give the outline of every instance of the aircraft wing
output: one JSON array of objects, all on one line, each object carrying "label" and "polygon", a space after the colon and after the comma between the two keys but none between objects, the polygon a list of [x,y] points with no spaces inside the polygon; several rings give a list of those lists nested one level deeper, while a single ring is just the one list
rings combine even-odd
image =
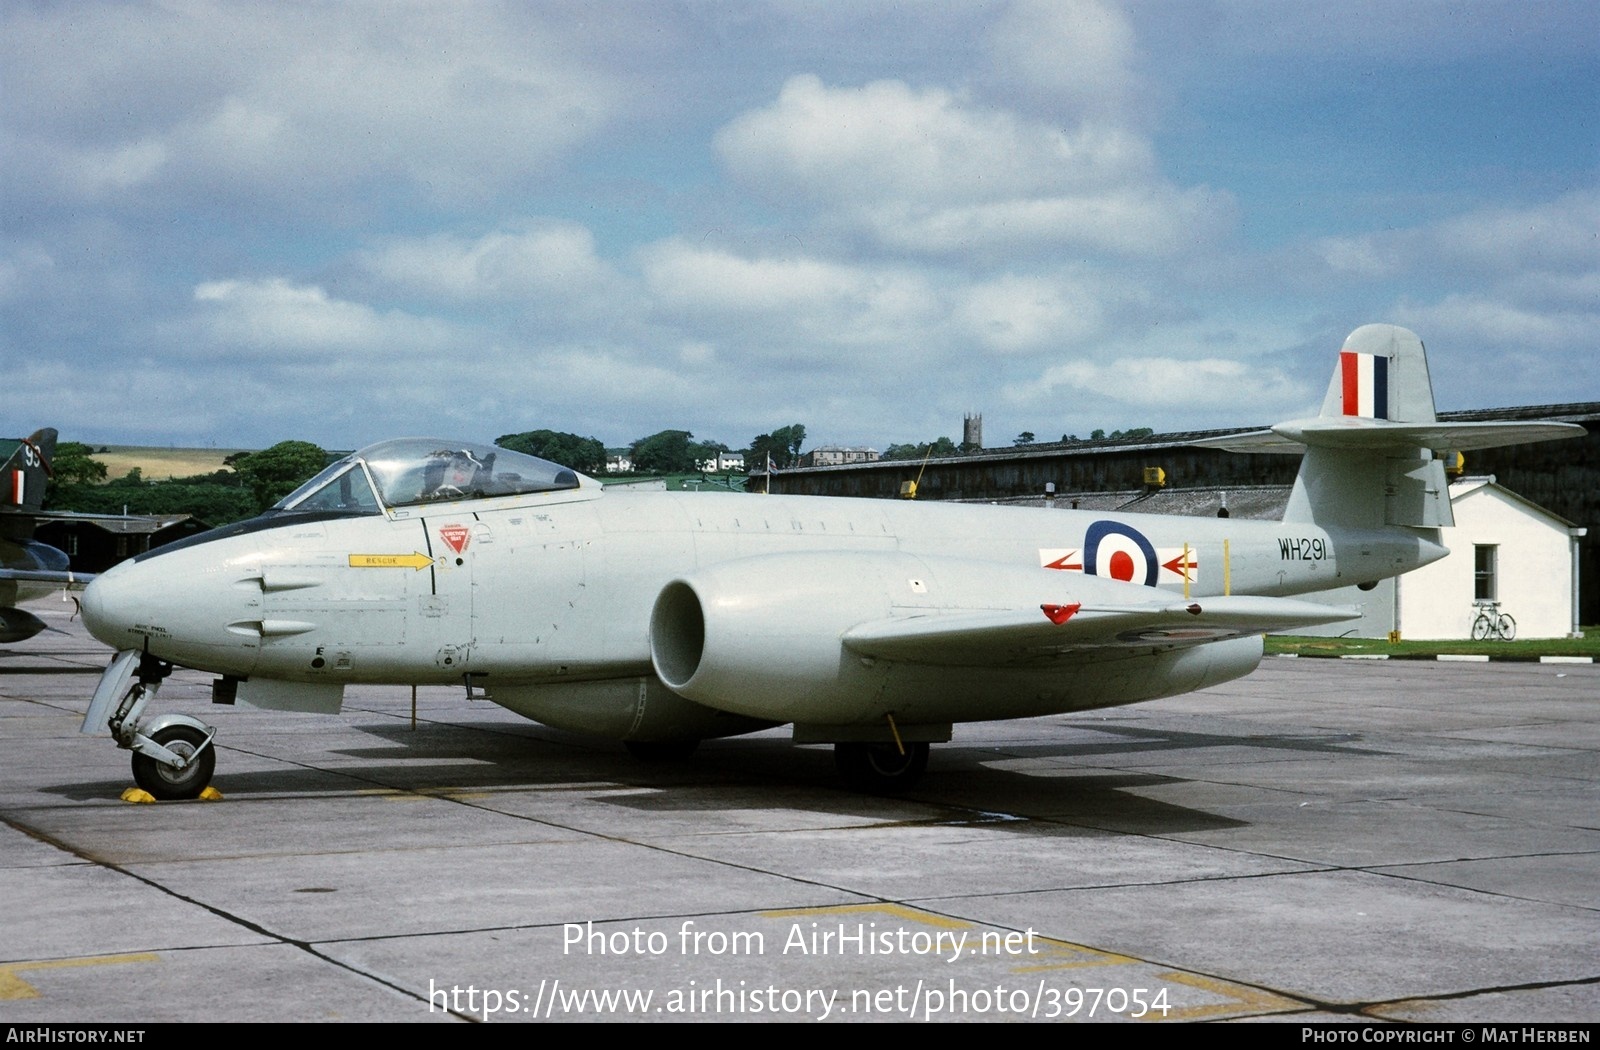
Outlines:
[{"label": "aircraft wing", "polygon": [[44,584],[72,589],[81,589],[94,579],[97,574],[68,571],[27,569],[0,568],[0,581]]},{"label": "aircraft wing", "polygon": [[1215,596],[1192,601],[1168,600],[1112,605],[1045,605],[1032,609],[932,614],[892,618],[858,625],[846,631],[841,639],[846,647],[863,656],[949,666],[1000,666],[1068,652],[1157,647],[1183,647],[1247,635],[1269,633],[1357,618],[1360,610],[1284,598],[1245,596]]}]

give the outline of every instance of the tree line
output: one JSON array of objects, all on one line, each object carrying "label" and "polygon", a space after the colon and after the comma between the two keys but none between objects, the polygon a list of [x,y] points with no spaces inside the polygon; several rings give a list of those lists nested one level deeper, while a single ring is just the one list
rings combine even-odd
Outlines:
[{"label": "tree line", "polygon": [[[797,423],[755,437],[747,448],[736,451],[720,441],[696,441],[691,431],[673,429],[665,430],[634,440],[627,448],[633,472],[651,474],[692,473],[699,471],[700,464],[716,459],[719,454],[740,451],[748,470],[764,469],[769,455],[774,467],[781,469],[798,465],[806,433],[804,425]],[[607,473],[607,454],[605,446],[596,438],[548,430],[535,430],[501,436],[494,442],[499,446],[537,456],[589,474]]]},{"label": "tree line", "polygon": [[[121,478],[108,479],[106,466],[93,458],[94,450],[81,442],[58,443],[45,503],[48,508],[92,513],[158,515],[188,513],[211,525],[221,525],[260,514],[327,466],[334,457],[313,443],[291,439],[257,452],[235,454],[224,461],[229,469],[160,481],[145,480],[137,467]],[[731,450],[721,442],[696,441],[689,430],[665,430],[635,440],[628,446],[633,472],[648,474],[696,473],[703,463]],[[596,438],[546,429],[499,436],[494,444],[555,462],[593,476],[607,474],[607,448]],[[756,436],[742,452],[747,471],[798,467],[807,433],[804,425],[796,423]],[[910,460],[957,455],[971,450],[943,435],[931,442],[892,444],[880,457],[886,460]],[[1138,439],[1154,434],[1150,427],[1113,431],[1095,430],[1088,440]],[[1034,433],[1025,431],[1013,441],[1016,446],[1032,444]],[[1063,435],[1062,443],[1081,441],[1076,435]]]},{"label": "tree line", "polygon": [[[335,457],[313,443],[291,439],[257,452],[235,454],[224,461],[228,469],[161,480],[147,480],[137,467],[122,477],[108,480],[106,465],[93,458],[95,449],[78,441],[57,444],[45,505],[49,509],[90,513],[155,515],[190,514],[213,527],[259,515],[326,467]],[[634,441],[629,448],[633,472],[650,474],[698,472],[700,464],[730,450],[725,443],[695,440],[689,431],[665,430]],[[495,445],[555,462],[594,476],[607,474],[607,451],[599,439],[545,429],[497,437]],[[797,465],[805,436],[804,425],[794,424],[756,437],[744,452],[745,463],[764,466],[769,454],[778,469]]]}]

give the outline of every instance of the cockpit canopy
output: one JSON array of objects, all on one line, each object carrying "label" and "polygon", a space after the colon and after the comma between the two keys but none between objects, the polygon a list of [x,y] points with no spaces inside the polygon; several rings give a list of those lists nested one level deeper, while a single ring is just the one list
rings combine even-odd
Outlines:
[{"label": "cockpit canopy", "polygon": [[573,489],[580,486],[580,476],[568,468],[525,454],[493,446],[429,438],[404,438],[381,442],[352,453],[331,465],[276,504],[273,511],[378,514],[386,508]]}]

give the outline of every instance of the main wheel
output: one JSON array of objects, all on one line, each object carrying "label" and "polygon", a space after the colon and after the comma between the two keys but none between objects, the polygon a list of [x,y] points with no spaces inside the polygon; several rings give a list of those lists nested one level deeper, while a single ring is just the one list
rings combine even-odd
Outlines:
[{"label": "main wheel", "polygon": [[1480,613],[1473,622],[1471,633],[1472,639],[1476,641],[1482,641],[1488,638],[1493,629],[1493,623],[1487,615]]},{"label": "main wheel", "polygon": [[903,754],[894,744],[835,743],[835,762],[849,786],[856,790],[877,794],[895,794],[912,789],[925,772],[929,754],[929,745],[925,742],[906,744]]},{"label": "main wheel", "polygon": [[199,756],[182,770],[175,770],[136,751],[132,758],[132,771],[136,783],[155,798],[162,800],[192,799],[198,797],[211,781],[215,765],[215,751],[211,746],[200,751],[207,735],[198,728],[186,725],[172,725],[157,731],[151,738],[174,753],[187,759],[199,752]]},{"label": "main wheel", "polygon": [[1501,613],[1498,618],[1497,625],[1498,633],[1502,640],[1511,641],[1515,638],[1516,626],[1514,619],[1508,614]]}]

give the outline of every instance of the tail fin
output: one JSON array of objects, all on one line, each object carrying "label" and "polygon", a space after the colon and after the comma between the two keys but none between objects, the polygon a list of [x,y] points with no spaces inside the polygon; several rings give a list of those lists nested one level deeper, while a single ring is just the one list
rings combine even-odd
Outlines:
[{"label": "tail fin", "polygon": [[[42,506],[56,445],[57,431],[52,428],[43,428],[24,439],[18,440],[0,470],[0,480],[5,488],[0,493],[0,507],[25,511],[37,511]],[[0,449],[10,442],[0,443]]]},{"label": "tail fin", "polygon": [[1347,337],[1318,417],[1278,424],[1270,430],[1205,441],[1203,445],[1247,452],[1305,452],[1283,520],[1328,526],[1373,527],[1392,525],[1431,528],[1454,525],[1442,461],[1434,456],[1435,449],[1461,451],[1571,437],[1585,433],[1579,425],[1556,423],[1480,422],[1449,423],[1437,421],[1424,345],[1412,331],[1394,325],[1372,324],[1357,329]]},{"label": "tail fin", "polygon": [[1408,330],[1390,325],[1374,324],[1355,329],[1344,342],[1318,419],[1384,420],[1396,422],[1435,423],[1436,415],[1425,350],[1419,338]]}]

